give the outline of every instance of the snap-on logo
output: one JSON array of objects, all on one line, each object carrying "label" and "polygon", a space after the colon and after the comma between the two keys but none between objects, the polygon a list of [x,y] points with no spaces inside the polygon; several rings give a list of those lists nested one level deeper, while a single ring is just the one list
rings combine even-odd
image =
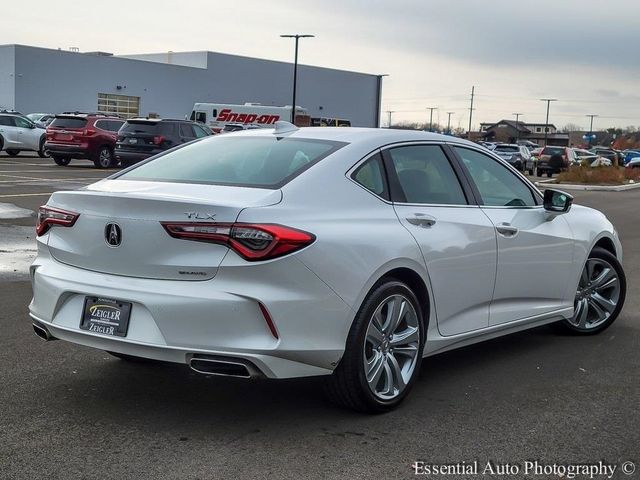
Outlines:
[{"label": "snap-on logo", "polygon": [[222,109],[216,119],[216,121],[223,122],[232,122],[248,124],[252,123],[265,124],[273,124],[280,119],[280,115],[261,115],[250,113],[242,113],[234,112],[230,109]]}]

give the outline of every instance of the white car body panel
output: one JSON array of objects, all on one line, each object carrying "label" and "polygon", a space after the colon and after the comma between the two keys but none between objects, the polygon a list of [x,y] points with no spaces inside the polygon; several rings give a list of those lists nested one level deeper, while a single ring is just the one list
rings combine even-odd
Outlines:
[{"label": "white car body panel", "polygon": [[[78,222],[71,228],[54,227],[38,239],[38,255],[31,270],[34,296],[29,308],[32,318],[58,338],[110,351],[188,364],[190,356],[199,353],[250,360],[266,377],[281,378],[328,374],[339,363],[352,322],[369,291],[388,272],[398,269],[412,272],[423,281],[429,298],[428,326],[424,356],[572,316],[576,284],[585,260],[596,242],[606,239],[621,260],[621,245],[612,225],[600,212],[576,205],[566,214],[551,214],[540,208],[482,208],[476,205],[457,207],[396,204],[381,199],[352,180],[348,174],[372,153],[385,146],[407,142],[456,143],[479,149],[466,141],[422,132],[328,127],[301,129],[286,136],[349,142],[280,188],[268,189],[107,179],[79,191],[54,193],[47,205],[81,213]],[[187,213],[214,214],[217,222],[278,223],[315,234],[316,242],[292,254],[267,261],[248,262],[227,247],[171,238],[160,226],[159,221],[185,221]],[[128,337],[109,337],[79,329],[83,297],[89,295],[126,300],[133,303]],[[104,244],[104,227],[110,222],[121,223],[124,243],[116,250]],[[408,215],[426,213],[438,220],[430,229],[406,223]],[[492,225],[508,222],[520,230],[514,238],[500,238]],[[266,307],[280,336],[273,336],[260,312],[259,302]],[[234,138],[274,135],[265,129],[234,133]],[[184,266],[207,273],[198,279],[177,272]],[[134,243],[124,245],[128,234]],[[201,142],[218,140],[212,136]]]}]

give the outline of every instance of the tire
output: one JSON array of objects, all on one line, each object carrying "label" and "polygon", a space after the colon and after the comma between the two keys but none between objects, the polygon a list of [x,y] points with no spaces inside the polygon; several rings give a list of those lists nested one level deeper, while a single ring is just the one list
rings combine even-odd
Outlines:
[{"label": "tire", "polygon": [[40,142],[39,147],[38,154],[40,158],[45,158],[48,156],[44,148],[45,140],[45,138],[43,137]]},{"label": "tire", "polygon": [[55,156],[53,157],[52,157],[55,163],[59,166],[66,166],[70,163],[71,159],[70,157],[65,157]]},{"label": "tire", "polygon": [[549,169],[546,173],[548,178],[552,178],[553,172],[550,170]]},{"label": "tire", "polygon": [[578,335],[591,335],[599,333],[611,326],[618,316],[623,307],[626,296],[626,277],[622,266],[616,257],[608,251],[597,247],[592,250],[584,266],[580,280],[578,284],[575,302],[575,313],[571,320],[563,320],[560,324],[571,333]]},{"label": "tire", "polygon": [[7,149],[6,152],[9,156],[14,157],[18,156],[20,152],[19,150]]},{"label": "tire", "polygon": [[528,169],[528,174],[529,176],[533,176],[534,174],[534,170],[532,169]]},{"label": "tire", "polygon": [[536,172],[536,176],[538,177],[542,177],[544,172],[542,171],[544,170],[537,169]]},{"label": "tire", "polygon": [[124,354],[116,352],[106,351],[110,355],[121,360],[133,363],[151,363],[156,362],[156,360]]},{"label": "tire", "polygon": [[104,146],[99,149],[97,157],[94,160],[94,164],[97,168],[104,169],[112,167],[115,165],[115,160],[112,149],[108,146]]},{"label": "tire", "polygon": [[[426,334],[426,325],[420,305],[415,295],[408,286],[401,282],[387,278],[377,285],[367,296],[356,316],[347,338],[345,352],[338,366],[332,375],[326,379],[325,391],[330,401],[355,410],[368,413],[382,413],[397,407],[407,395],[415,382],[420,370],[424,341]],[[387,315],[390,309],[400,313],[395,320],[395,328],[391,327]],[[368,372],[371,376],[371,384],[367,379]],[[370,361],[371,365],[368,371],[366,365]],[[399,330],[402,339],[398,341]]]}]

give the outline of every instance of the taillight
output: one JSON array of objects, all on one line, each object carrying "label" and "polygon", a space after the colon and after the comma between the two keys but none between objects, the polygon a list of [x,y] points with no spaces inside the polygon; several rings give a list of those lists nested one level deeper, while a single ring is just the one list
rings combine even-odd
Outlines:
[{"label": "taillight", "polygon": [[91,128],[85,128],[83,132],[83,135],[86,136],[91,136],[95,134],[96,132],[96,130]]},{"label": "taillight", "polygon": [[246,260],[251,261],[267,260],[285,255],[301,249],[311,244],[316,238],[313,234],[300,230],[276,224],[259,224],[237,223],[232,224],[204,223],[183,223],[161,222],[166,231],[175,238],[227,245]]},{"label": "taillight", "polygon": [[165,141],[165,137],[163,136],[154,136],[153,139],[153,143],[156,145],[160,145]]},{"label": "taillight", "polygon": [[51,226],[56,225],[66,227],[72,227],[79,217],[79,214],[63,210],[45,206],[41,206],[38,211],[38,215],[36,227],[36,232],[37,236],[41,236],[49,230]]}]

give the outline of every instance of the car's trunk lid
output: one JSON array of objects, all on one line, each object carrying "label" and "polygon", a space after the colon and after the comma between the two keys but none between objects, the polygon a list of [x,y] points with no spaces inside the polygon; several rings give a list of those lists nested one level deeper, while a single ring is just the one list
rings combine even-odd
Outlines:
[{"label": "car's trunk lid", "polygon": [[[227,246],[177,239],[169,236],[160,221],[234,223],[243,208],[272,205],[281,201],[281,190],[208,185],[118,180],[105,180],[83,190],[54,193],[47,205],[81,214],[72,228],[52,227],[49,233],[48,244],[52,256],[62,263],[97,272],[135,277],[182,280],[205,280],[213,277],[228,250]],[[107,244],[113,224],[117,225],[120,244],[116,246]]]}]

